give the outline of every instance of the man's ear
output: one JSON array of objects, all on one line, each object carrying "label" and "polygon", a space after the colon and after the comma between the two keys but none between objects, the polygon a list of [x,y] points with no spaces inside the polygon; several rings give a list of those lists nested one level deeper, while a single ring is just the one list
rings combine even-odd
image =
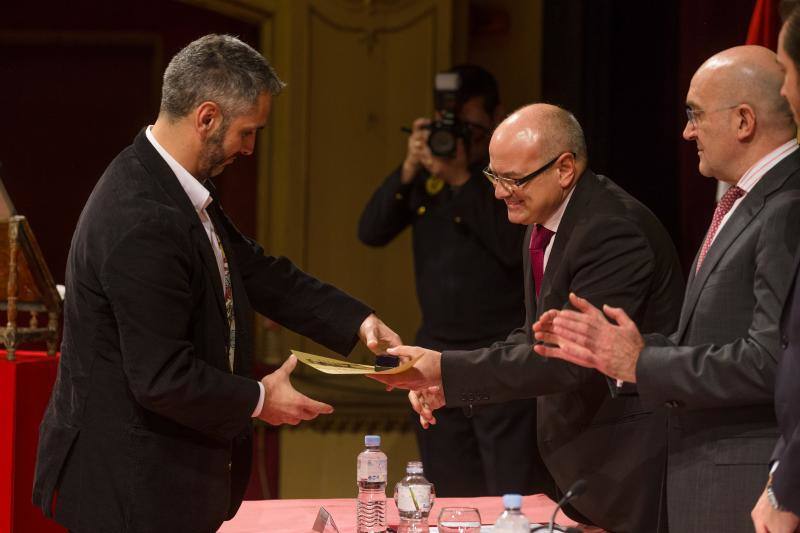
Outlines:
[{"label": "man's ear", "polygon": [[737,130],[737,139],[740,141],[750,140],[755,133],[756,127],[756,114],[752,107],[748,104],[740,104],[735,111],[735,122]]},{"label": "man's ear", "polygon": [[209,101],[204,101],[195,109],[194,118],[194,124],[195,130],[199,133],[202,138],[205,138],[219,127],[222,121],[222,116],[220,108],[215,102]]},{"label": "man's ear", "polygon": [[577,177],[577,171],[576,156],[570,152],[566,152],[561,155],[556,163],[559,185],[562,189],[566,190],[572,187]]}]

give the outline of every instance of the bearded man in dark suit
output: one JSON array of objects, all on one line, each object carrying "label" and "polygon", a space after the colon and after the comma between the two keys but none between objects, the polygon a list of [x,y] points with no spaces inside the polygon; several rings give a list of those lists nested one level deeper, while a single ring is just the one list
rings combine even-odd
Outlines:
[{"label": "bearded man in dark suit", "polygon": [[259,381],[250,378],[252,309],[340,353],[348,354],[360,337],[375,352],[400,341],[364,304],[300,271],[288,259],[272,257],[238,231],[219,205],[211,179],[238,157],[253,153],[257,133],[267,122],[272,99],[284,86],[266,60],[251,47],[231,36],[209,35],[192,42],[172,59],[164,75],[161,108],[156,124],[144,128],[107,168],[86,204],[73,237],[67,268],[64,335],[58,377],[41,428],[33,499],[46,515],[75,532],[120,531],[212,532],[237,512],[250,474],[252,419],[257,417],[271,424],[296,423],[333,411],[331,407],[303,396],[292,387],[288,377],[297,361],[292,357],[278,370]]},{"label": "bearded man in dark suit", "polygon": [[556,484],[548,495],[558,500],[573,482],[582,477],[588,482],[588,492],[565,509],[571,518],[617,532],[665,531],[663,488],[665,452],[665,415],[661,408],[643,408],[632,387],[607,380],[601,373],[559,361],[550,361],[533,354],[531,326],[545,309],[564,306],[571,291],[585,291],[593,301],[611,301],[628,310],[641,326],[666,333],[676,326],[683,281],[676,251],[665,229],[650,211],[606,177],[594,174],[589,168],[583,132],[576,119],[566,110],[546,104],[534,104],[516,111],[497,128],[490,142],[490,166],[485,172],[494,184],[496,197],[505,201],[510,222],[528,225],[523,249],[526,321],[504,340],[482,350],[437,352],[415,347],[399,347],[389,352],[420,357],[412,372],[379,379],[392,386],[413,389],[409,396],[424,425],[436,421],[432,411],[442,406],[470,406],[537,396],[538,449]]}]

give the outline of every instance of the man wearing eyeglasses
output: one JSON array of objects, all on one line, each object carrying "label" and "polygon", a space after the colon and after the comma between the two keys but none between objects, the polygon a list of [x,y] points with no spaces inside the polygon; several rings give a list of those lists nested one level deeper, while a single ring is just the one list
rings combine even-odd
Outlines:
[{"label": "man wearing eyeglasses", "polygon": [[[468,138],[458,140],[454,157],[436,157],[428,145],[431,120],[422,117],[414,122],[404,163],[381,184],[365,208],[359,224],[359,239],[371,246],[384,246],[410,225],[412,232],[417,294],[423,317],[415,343],[439,349],[475,349],[499,340],[524,320],[521,247],[523,228],[508,222],[504,203],[494,198],[492,187],[481,174],[488,161],[488,145],[491,132],[503,115],[496,83],[492,75],[480,67],[465,65],[452,69],[461,81],[457,94],[456,116],[469,132]],[[535,412],[533,400],[522,400],[505,405],[487,406],[466,414],[461,408],[444,409],[434,431],[421,431],[412,412],[426,475],[435,485],[439,496],[477,496],[540,492],[552,483],[535,449]]]},{"label": "man wearing eyeglasses", "polygon": [[684,284],[675,248],[664,228],[650,211],[607,178],[590,171],[583,132],[574,115],[563,109],[547,104],[532,104],[514,113],[498,126],[489,144],[490,164],[484,173],[494,187],[495,196],[505,202],[509,221],[528,227],[523,246],[526,319],[506,339],[487,348],[470,351],[437,351],[414,347],[393,348],[390,353],[422,356],[411,371],[391,377],[373,376],[388,385],[412,389],[408,395],[424,426],[438,422],[438,406],[473,406],[537,396],[538,448],[558,487],[547,494],[556,501],[578,479],[586,479],[589,490],[565,509],[570,518],[616,532],[666,532],[662,488],[664,477],[666,430],[664,410],[643,408],[632,387],[609,380],[599,372],[560,361],[547,360],[533,353],[532,325],[544,310],[566,306],[570,292],[584,292],[592,301],[611,301],[628,310],[642,328],[667,333],[676,327]]},{"label": "man wearing eyeglasses", "polygon": [[[789,290],[798,240],[800,160],[792,114],[780,91],[784,76],[773,52],[763,47],[745,46],[726,50],[708,59],[693,76],[687,96],[687,122],[682,136],[697,145],[700,173],[731,185],[716,207],[709,229],[690,271],[678,328],[669,336],[638,333],[650,330],[630,322],[624,311],[604,305],[601,311],[582,299],[572,298],[577,311],[548,311],[535,327],[537,339],[547,342],[534,348],[540,354],[595,368],[614,378],[636,383],[643,405],[669,407],[667,494],[669,530],[685,532],[716,531],[743,533],[753,530],[749,510],[762,492],[770,469],[769,461],[779,434],[773,402],[777,365],[786,341],[779,338],[779,318]],[[594,305],[610,302],[594,299]]]}]

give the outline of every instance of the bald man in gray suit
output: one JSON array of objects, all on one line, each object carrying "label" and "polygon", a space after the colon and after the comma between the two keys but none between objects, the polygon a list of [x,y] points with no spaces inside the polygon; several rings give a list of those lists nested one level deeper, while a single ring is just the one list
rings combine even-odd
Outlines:
[{"label": "bald man in gray suit", "polygon": [[570,297],[575,310],[549,310],[534,327],[536,339],[545,343],[535,347],[537,353],[597,369],[611,377],[636,383],[643,404],[669,406],[667,494],[670,531],[745,533],[753,530],[748,512],[762,490],[778,432],[773,405],[776,366],[779,355],[778,323],[790,281],[793,257],[799,241],[793,222],[800,214],[800,203],[788,191],[800,189],[800,159],[791,112],[779,93],[783,77],[774,53],[763,47],[748,46],[728,49],[708,59],[694,75],[687,97],[687,122],[683,138],[697,143],[700,173],[731,185],[730,191],[720,200],[708,232],[692,266],[677,331],[668,337],[657,334],[642,336],[623,310],[604,305],[603,312],[579,297]]}]

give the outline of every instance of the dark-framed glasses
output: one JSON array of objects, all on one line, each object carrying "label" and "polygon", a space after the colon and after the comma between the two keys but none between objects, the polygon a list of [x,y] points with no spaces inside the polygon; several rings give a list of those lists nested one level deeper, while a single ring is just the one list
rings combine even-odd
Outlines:
[{"label": "dark-framed glasses", "polygon": [[496,175],[488,166],[483,170],[483,173],[488,180],[494,185],[500,184],[509,191],[517,190],[527,183],[546,171],[552,166],[566,153],[571,154],[573,158],[577,155],[573,152],[562,152],[538,169],[519,179],[504,178]]}]

